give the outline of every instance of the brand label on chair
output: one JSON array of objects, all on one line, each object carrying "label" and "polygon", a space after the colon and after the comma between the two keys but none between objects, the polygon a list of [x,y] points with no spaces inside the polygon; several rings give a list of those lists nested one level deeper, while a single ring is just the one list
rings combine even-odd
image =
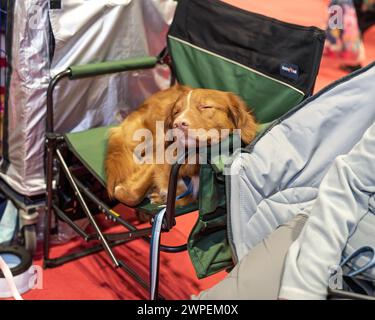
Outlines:
[{"label": "brand label on chair", "polygon": [[295,80],[298,80],[300,72],[299,73],[299,68],[297,65],[289,63],[282,63],[280,66],[280,74],[285,77]]}]

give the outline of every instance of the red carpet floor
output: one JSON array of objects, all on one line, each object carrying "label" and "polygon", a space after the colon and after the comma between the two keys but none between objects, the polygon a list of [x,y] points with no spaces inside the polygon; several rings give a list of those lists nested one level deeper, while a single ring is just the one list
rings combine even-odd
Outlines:
[{"label": "red carpet floor", "polygon": [[[44,270],[43,275],[43,289],[32,291],[24,295],[25,299],[141,299],[147,298],[147,292],[134,282],[130,277],[120,270],[115,271],[111,265],[109,259],[102,253],[79,260],[54,269]],[[162,258],[160,289],[161,293],[168,299],[188,299],[190,295],[198,292],[213,285],[225,276],[224,272],[203,280],[197,279],[187,253],[171,254],[162,253]],[[326,8],[327,0],[270,0],[266,1],[228,0],[227,2],[286,21],[307,25],[315,25],[324,28],[327,12]],[[148,246],[140,240],[116,249],[123,258],[137,268],[139,273],[148,279]],[[196,220],[196,214],[188,216],[178,218],[177,227],[168,235],[168,241],[162,240],[168,244],[183,244]],[[323,59],[316,87],[317,91],[328,84],[346,74],[339,70],[337,61]],[[372,28],[365,36],[365,42],[367,54],[367,64],[375,59],[375,28]],[[53,256],[69,252],[82,243],[78,241],[74,241],[68,244],[54,247]],[[41,259],[37,257],[36,263],[41,265]]]}]

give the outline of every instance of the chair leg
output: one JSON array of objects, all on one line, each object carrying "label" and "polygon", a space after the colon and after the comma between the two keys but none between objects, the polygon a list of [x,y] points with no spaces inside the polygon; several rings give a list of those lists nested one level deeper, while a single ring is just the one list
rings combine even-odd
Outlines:
[{"label": "chair leg", "polygon": [[60,151],[61,150],[56,150],[56,155],[69,182],[77,197],[79,203],[85,214],[89,220],[101,242],[105,250],[111,259],[113,263],[116,268],[120,267],[120,263],[119,263],[107,241],[95,220],[86,203],[66,163]]},{"label": "chair leg", "polygon": [[164,216],[166,212],[166,209],[162,209],[154,218],[154,221],[152,231],[150,247],[150,300],[156,300],[158,296],[159,277],[160,255],[160,243],[161,231],[163,223]]},{"label": "chair leg", "polygon": [[56,142],[55,137],[47,137],[46,142],[46,151],[47,155],[46,166],[46,210],[44,220],[44,248],[43,253],[45,262],[49,260],[50,242],[50,238],[51,218],[52,214],[53,194],[53,169],[54,153]]}]

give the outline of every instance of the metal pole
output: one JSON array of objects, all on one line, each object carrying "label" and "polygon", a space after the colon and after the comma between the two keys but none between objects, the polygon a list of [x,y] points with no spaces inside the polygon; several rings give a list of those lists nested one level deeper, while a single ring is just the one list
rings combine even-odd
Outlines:
[{"label": "metal pole", "polygon": [[44,222],[44,260],[49,260],[50,236],[51,218],[52,214],[53,196],[53,176],[54,154],[57,142],[57,138],[54,132],[54,122],[53,107],[54,109],[53,93],[56,86],[61,79],[70,75],[70,70],[66,70],[56,75],[50,82],[47,92],[47,104],[46,127],[46,152],[47,156],[46,165],[46,210]]},{"label": "metal pole", "polygon": [[46,129],[46,133],[50,133],[50,134],[54,133],[54,113],[53,115],[54,103],[53,96],[54,90],[56,86],[62,79],[71,75],[71,71],[72,70],[68,69],[66,70],[61,72],[51,79],[47,91],[47,108]]}]

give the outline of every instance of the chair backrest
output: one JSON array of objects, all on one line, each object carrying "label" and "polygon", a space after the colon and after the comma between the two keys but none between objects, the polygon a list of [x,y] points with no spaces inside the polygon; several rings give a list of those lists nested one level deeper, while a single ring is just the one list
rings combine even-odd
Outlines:
[{"label": "chair backrest", "polygon": [[325,38],[325,32],[315,27],[307,27],[290,24],[237,8],[218,0],[179,0],[175,16],[168,35],[168,45],[177,79],[180,83],[189,85],[193,87],[208,88],[234,92],[242,97],[253,110],[257,119],[261,123],[268,123],[278,118],[293,107],[312,94],[322,55]]}]

